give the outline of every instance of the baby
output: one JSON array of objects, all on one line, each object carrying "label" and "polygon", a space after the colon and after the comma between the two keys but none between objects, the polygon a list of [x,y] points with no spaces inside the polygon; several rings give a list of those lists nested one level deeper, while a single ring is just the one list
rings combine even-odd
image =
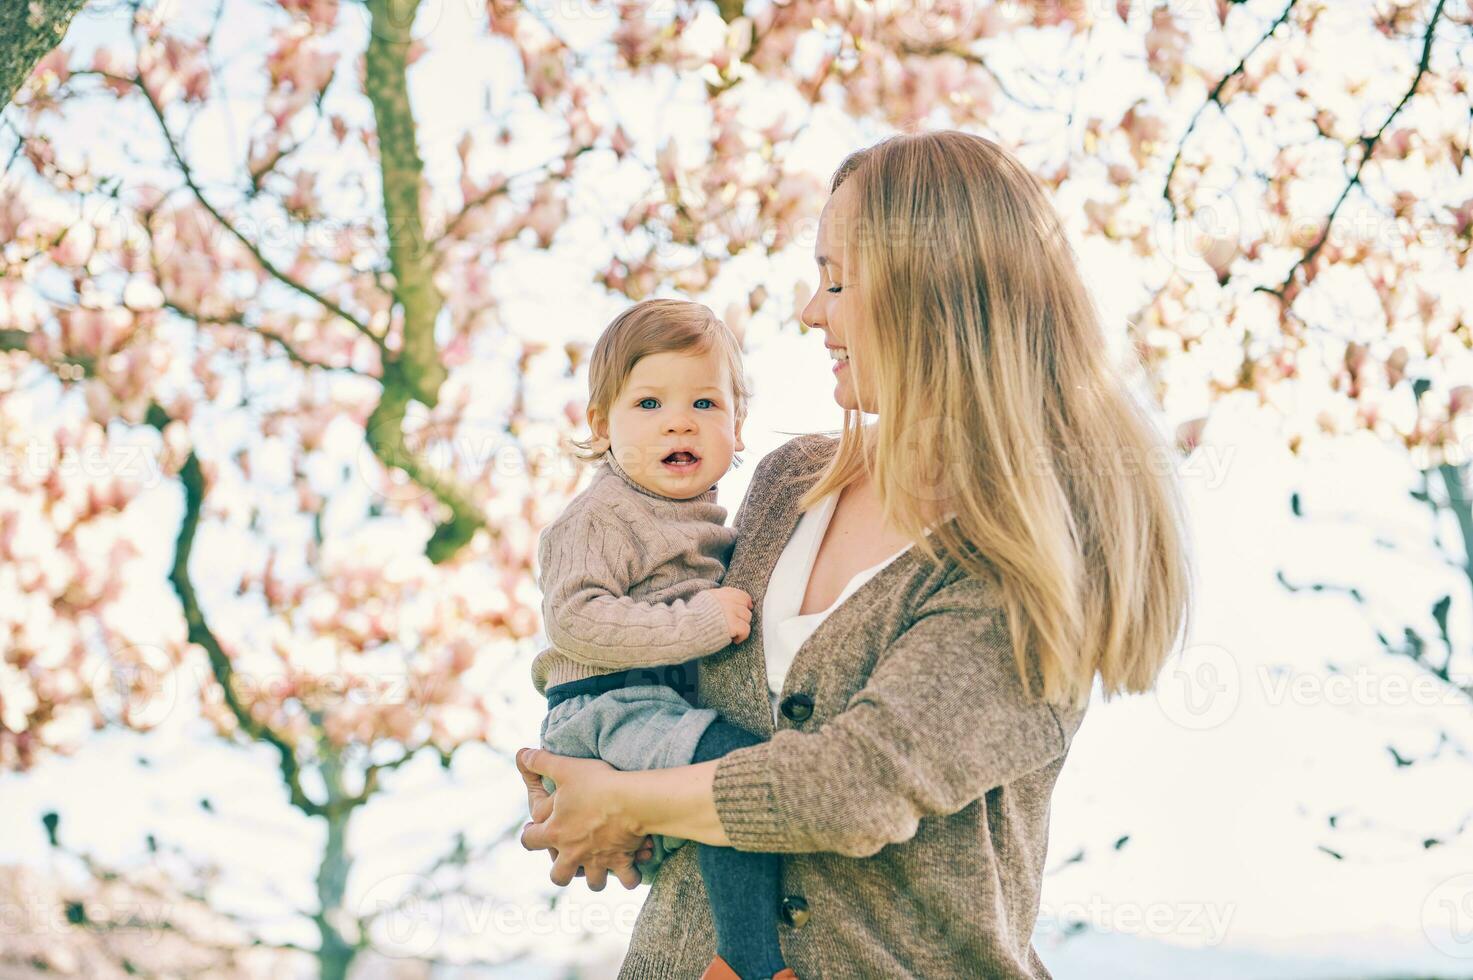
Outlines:
[{"label": "baby", "polygon": [[[725,525],[726,510],[716,503],[716,485],[743,446],[741,434],[748,396],[737,337],[705,306],[684,300],[654,299],[637,303],[614,319],[599,338],[590,361],[589,440],[578,443],[581,458],[599,461],[593,480],[542,533],[537,549],[543,618],[550,645],[531,665],[534,685],[549,701],[540,736],[542,746],[556,754],[601,759],[619,770],[645,770],[705,762],[762,739],[717,717],[715,710],[694,706],[698,659],[748,637],[753,599],[741,589],[719,586],[735,542],[735,530]],[[794,977],[784,965],[777,935],[781,857],[699,844],[698,861],[716,927],[718,955],[705,977]],[[635,865],[646,883],[684,839],[654,835],[652,859]]]}]

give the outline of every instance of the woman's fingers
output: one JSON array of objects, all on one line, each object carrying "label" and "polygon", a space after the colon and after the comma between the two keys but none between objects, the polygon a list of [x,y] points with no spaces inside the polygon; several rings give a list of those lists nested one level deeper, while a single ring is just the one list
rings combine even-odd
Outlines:
[{"label": "woman's fingers", "polygon": [[[520,836],[520,841],[523,847],[528,850],[549,849],[551,846],[546,825],[542,822],[530,822],[525,824]],[[556,849],[552,849],[552,854],[555,860],[557,853]]]},{"label": "woman's fingers", "polygon": [[561,857],[554,862],[550,875],[551,881],[561,887],[565,887],[571,883],[574,877],[578,876],[583,869],[581,865],[575,865],[569,858]]},{"label": "woman's fingers", "polygon": [[535,786],[541,788],[541,773],[536,772],[530,767],[540,750],[529,748],[521,748],[514,754],[517,767],[529,789]]},{"label": "woman's fingers", "polygon": [[547,849],[553,861],[553,866],[550,875],[552,881],[560,886],[569,885],[573,877],[585,877],[589,888],[594,891],[602,891],[607,884],[607,873],[611,870],[628,891],[637,888],[642,882],[641,874],[634,864],[635,860],[648,861],[654,856],[652,846],[646,845],[633,855],[621,855],[613,866],[594,863],[594,871],[588,872],[585,865],[572,866],[571,862],[562,860],[557,849],[549,844],[545,825],[538,823],[529,823],[524,826],[521,836],[522,845],[528,850]]},{"label": "woman's fingers", "polygon": [[[519,841],[526,850],[547,850],[553,862],[549,879],[565,888],[576,877],[585,877],[591,890],[600,891],[606,886],[610,870],[630,890],[641,884],[641,875],[633,862],[653,858],[653,841],[651,836],[632,837],[612,819],[605,802],[617,770],[602,760],[559,756],[543,749],[520,749],[514,757],[527,789],[531,820],[523,826]],[[557,793],[549,793],[543,784],[543,775],[557,782]],[[566,846],[561,853],[553,844],[555,838]],[[569,840],[581,841],[582,845],[569,849]]]},{"label": "woman's fingers", "polygon": [[552,810],[551,795],[542,782],[542,774],[532,769],[528,765],[542,765],[541,760],[550,754],[534,749],[520,749],[515,754],[516,764],[524,782],[528,798],[528,808],[533,820],[541,823]]},{"label": "woman's fingers", "polygon": [[624,864],[621,868],[615,869],[615,874],[626,889],[631,890],[638,887],[641,882],[641,874],[632,862]]}]

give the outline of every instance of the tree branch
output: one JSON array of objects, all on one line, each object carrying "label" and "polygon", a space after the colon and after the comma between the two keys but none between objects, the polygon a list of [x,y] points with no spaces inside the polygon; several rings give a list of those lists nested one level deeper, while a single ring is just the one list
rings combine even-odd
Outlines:
[{"label": "tree branch", "polygon": [[39,60],[61,43],[74,16],[85,5],[85,0],[41,0],[37,2],[10,1],[0,5],[0,110],[8,105],[21,85],[30,74]]},{"label": "tree branch", "polygon": [[494,537],[500,537],[497,529],[486,525],[479,508],[467,492],[453,479],[438,473],[408,447],[403,430],[405,410],[411,396],[410,387],[401,380],[399,362],[395,361],[385,365],[384,389],[381,398],[366,422],[365,438],[377,457],[387,465],[401,470],[412,480],[429,491],[452,511],[450,517],[438,525],[427,543],[426,556],[437,563],[450,559],[481,527],[487,527]]},{"label": "tree branch", "polygon": [[131,83],[142,92],[158,122],[172,158],[179,169],[183,180],[201,206],[248,251],[266,273],[284,285],[306,297],[352,325],[362,334],[372,340],[386,359],[388,354],[384,339],[361,320],[306,284],[299,282],[281,270],[248,238],[211,204],[196,180],[192,169],[185,159],[165,121],[162,109],[139,75],[122,77],[106,72],[89,69],[73,72],[74,76],[95,75],[113,80]]},{"label": "tree branch", "polygon": [[[129,84],[141,91],[159,125],[175,165],[197,202],[250,253],[268,275],[344,320],[373,341],[381,356],[383,392],[364,433],[368,443],[385,467],[398,469],[429,491],[450,510],[450,517],[438,525],[426,546],[426,555],[438,563],[449,559],[486,523],[470,494],[451,479],[436,472],[408,448],[402,428],[407,402],[412,399],[434,408],[446,373],[436,350],[434,330],[444,302],[433,281],[434,257],[425,240],[420,210],[423,168],[415,143],[414,122],[407,93],[408,28],[420,0],[370,0],[372,18],[365,87],[374,107],[378,130],[391,268],[394,276],[394,297],[404,314],[401,350],[391,352],[385,339],[339,305],[279,269],[208,200],[166,122],[162,107],[137,72],[131,78],[91,69],[72,72]],[[271,334],[293,360],[306,366],[323,367],[297,353],[284,338]],[[25,349],[25,339],[16,331],[1,338],[13,349]]]},{"label": "tree branch", "polygon": [[1028,101],[1012,92],[998,72],[981,56],[959,45],[944,45],[922,46],[903,43],[898,49],[899,53],[908,56],[927,58],[934,58],[946,55],[958,58],[964,62],[979,67],[992,79],[998,90],[1005,98],[1021,107],[1034,112],[1063,114],[1065,110]]},{"label": "tree branch", "polygon": [[1376,638],[1387,653],[1408,659],[1453,690],[1473,701],[1473,683],[1464,683],[1455,678],[1451,670],[1453,651],[1449,643],[1446,658],[1441,665],[1435,664],[1427,657],[1426,642],[1418,632],[1408,627],[1403,628],[1403,644],[1399,645],[1393,642],[1377,628],[1368,611],[1366,597],[1357,588],[1328,583],[1314,582],[1296,585],[1290,582],[1280,569],[1276,574],[1277,581],[1288,591],[1336,592],[1345,594],[1353,600],[1369,626],[1374,630]]},{"label": "tree branch", "polygon": [[409,100],[407,78],[410,31],[420,0],[367,0],[371,19],[366,55],[365,92],[372,104],[377,130],[382,189],[390,266],[394,279],[394,298],[403,311],[402,342],[396,359],[401,363],[395,374],[419,402],[433,409],[447,373],[439,358],[433,330],[445,303],[434,281],[433,255],[427,244],[420,206],[423,164],[416,146],[415,120]]},{"label": "tree branch", "polygon": [[306,368],[335,372],[362,374],[349,366],[334,366],[315,361],[302,355],[287,339],[273,332],[246,322],[243,315],[239,313],[227,318],[213,317],[185,309],[172,301],[165,299],[162,306],[181,316],[200,324],[213,324],[221,326],[235,326],[262,337],[280,346],[290,360]]},{"label": "tree branch", "polygon": [[[206,651],[215,680],[220,685],[225,702],[242,730],[254,740],[267,742],[279,751],[281,772],[288,787],[292,804],[309,816],[326,816],[327,809],[307,798],[300,781],[300,767],[293,747],[271,728],[256,721],[241,702],[232,683],[234,672],[228,657],[206,622],[188,574],[188,562],[203,506],[204,478],[197,456],[191,452],[180,472],[185,508],[176,542],[175,557],[169,576],[185,615],[188,639]],[[146,422],[161,432],[172,420],[162,406],[152,402],[146,413]],[[26,334],[20,330],[0,331],[0,350],[6,340],[12,342],[19,336],[19,349],[24,349]],[[90,361],[77,359],[72,362],[84,373],[91,373]]]},{"label": "tree branch", "polygon": [[1466,479],[1468,467],[1457,467],[1443,462],[1438,468],[1448,494],[1448,507],[1454,515],[1463,538],[1464,550],[1464,562],[1459,566],[1470,582],[1470,591],[1473,591],[1473,502],[1469,496]]},{"label": "tree branch", "polygon": [[1329,213],[1317,238],[1301,258],[1292,265],[1283,281],[1277,289],[1259,286],[1254,290],[1270,293],[1283,301],[1298,270],[1311,264],[1328,239],[1331,229],[1340,209],[1353,188],[1361,184],[1362,172],[1387,129],[1416,92],[1429,67],[1436,26],[1447,0],[1438,0],[1424,34],[1422,53],[1416,73],[1405,94],[1373,135],[1361,137],[1359,141],[1364,151],[1349,180]]},{"label": "tree branch", "polygon": [[1245,71],[1246,63],[1261,46],[1270,39],[1281,25],[1286,21],[1299,0],[1290,0],[1285,8],[1265,33],[1249,49],[1234,68],[1220,79],[1201,106],[1194,112],[1180,140],[1175,154],[1166,174],[1163,189],[1163,195],[1168,205],[1172,222],[1177,220],[1176,204],[1171,193],[1172,180],[1183,155],[1185,146],[1207,106],[1215,104],[1225,113],[1227,109],[1221,96],[1228,83]]},{"label": "tree branch", "polygon": [[[280,758],[280,768],[293,805],[309,816],[326,816],[326,808],[308,798],[301,784],[300,767],[294,747],[272,728],[255,720],[240,699],[233,685],[234,671],[228,656],[206,622],[189,576],[188,565],[195,533],[201,516],[204,494],[204,476],[197,455],[191,451],[179,474],[184,496],[184,513],[176,540],[175,555],[169,578],[182,607],[186,622],[188,639],[206,651],[214,678],[221,688],[224,700],[241,729],[254,740],[266,742],[276,749]],[[150,405],[146,417],[147,422],[162,432],[172,419],[162,407],[155,403]]]}]

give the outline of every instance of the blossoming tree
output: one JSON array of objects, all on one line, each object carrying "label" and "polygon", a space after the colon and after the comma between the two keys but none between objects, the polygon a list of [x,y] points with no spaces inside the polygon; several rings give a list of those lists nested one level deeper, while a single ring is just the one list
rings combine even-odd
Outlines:
[{"label": "blossoming tree", "polygon": [[[323,976],[340,977],[373,941],[370,919],[349,909],[349,827],[394,770],[425,753],[451,767],[458,749],[490,740],[495,662],[539,630],[531,571],[536,533],[579,483],[560,450],[583,411],[576,394],[548,408],[537,385],[575,377],[593,339],[591,326],[566,339],[501,314],[506,293],[540,253],[624,298],[673,287],[716,304],[733,326],[793,320],[794,258],[809,247],[825,183],[801,158],[816,151],[830,167],[847,147],[823,148],[821,134],[947,125],[984,132],[1014,148],[1052,190],[1072,234],[1139,263],[1129,326],[1114,331],[1194,447],[1213,401],[1242,393],[1285,406],[1289,443],[1364,428],[1405,446],[1411,465],[1440,477],[1473,561],[1464,436],[1473,390],[1456,382],[1469,348],[1466,269],[1473,214],[1468,178],[1469,69],[1461,57],[1473,10],[1444,0],[1155,3],[817,0],[647,4],[590,0],[574,9],[493,0],[474,9],[489,52],[508,66],[478,122],[431,135],[420,121],[431,106],[469,92],[414,92],[415,63],[433,64],[451,5],[423,0],[280,0],[256,21],[225,3],[192,10],[161,0],[110,9],[121,35],[80,54],[67,42],[41,59],[8,112],[14,152],[0,194],[0,454],[0,766],[27,769],[50,753],[76,751],[105,723],[147,730],[177,699],[176,679],[198,667],[198,708],[224,739],[269,750],[291,806],[327,828],[312,916]],[[175,497],[165,575],[140,578],[150,474]],[[131,120],[127,151],[91,144],[75,123],[99,112]],[[653,95],[687,106],[686,125],[661,127],[646,108]],[[254,30],[249,68],[226,68],[221,48]],[[1334,55],[1349,30],[1374,57],[1352,65]],[[163,596],[171,614],[139,622],[129,611]],[[245,147],[225,149],[226,118],[247,126]],[[1353,322],[1343,318],[1346,297],[1366,296]]]}]

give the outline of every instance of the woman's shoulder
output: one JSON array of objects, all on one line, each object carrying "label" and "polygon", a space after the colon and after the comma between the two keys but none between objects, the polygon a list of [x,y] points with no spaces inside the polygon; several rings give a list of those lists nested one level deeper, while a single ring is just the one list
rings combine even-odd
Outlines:
[{"label": "woman's shoulder", "polygon": [[827,463],[833,456],[839,442],[838,437],[819,433],[806,433],[793,437],[770,452],[759,461],[753,475],[754,483],[759,476],[788,476],[813,472]]},{"label": "woman's shoulder", "polygon": [[764,521],[769,511],[787,498],[786,487],[792,480],[815,474],[832,456],[838,439],[816,433],[800,435],[788,440],[766,454],[757,462],[732,525],[739,529],[751,520]]}]

